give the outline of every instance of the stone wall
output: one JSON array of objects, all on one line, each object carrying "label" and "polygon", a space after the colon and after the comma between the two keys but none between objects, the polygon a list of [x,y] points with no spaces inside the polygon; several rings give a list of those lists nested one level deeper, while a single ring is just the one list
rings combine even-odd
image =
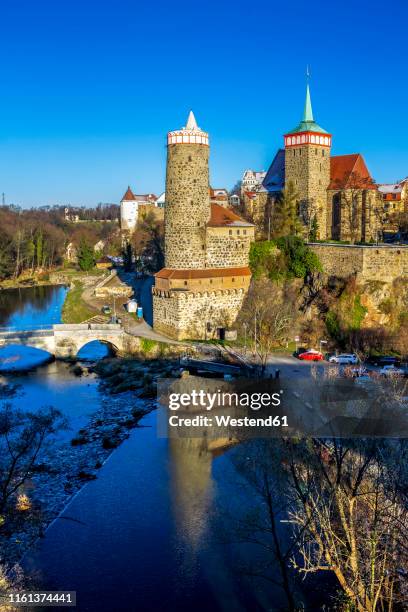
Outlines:
[{"label": "stone wall", "polygon": [[328,190],[327,195],[327,206],[328,236],[335,240],[344,240],[358,242],[368,242],[377,240],[381,226],[380,219],[382,215],[380,211],[382,207],[382,199],[377,190],[373,189],[361,190],[352,190]]},{"label": "stone wall", "polygon": [[246,228],[208,227],[206,235],[206,268],[244,267],[248,265],[248,260],[251,241],[254,241],[254,228],[250,227]]},{"label": "stone wall", "polygon": [[[235,321],[243,302],[246,293],[243,288],[210,292],[197,293],[180,291],[172,291],[168,293],[160,292],[153,287],[153,315],[155,323],[155,330],[177,340],[189,338],[200,339],[208,339],[217,337],[217,328],[229,328]],[[210,322],[210,329],[206,326]]]},{"label": "stone wall", "polygon": [[209,172],[208,167],[209,147],[204,144],[168,144],[166,185],[165,230],[165,267],[177,269],[201,269],[205,267],[206,253],[205,248],[206,226],[210,216],[209,183]]},{"label": "stone wall", "polygon": [[316,253],[324,268],[324,272],[332,276],[345,277],[355,274],[360,281],[376,280],[384,282],[391,282],[400,277],[408,277],[408,246],[393,246],[383,245],[373,246],[328,244],[309,244],[310,248]]}]

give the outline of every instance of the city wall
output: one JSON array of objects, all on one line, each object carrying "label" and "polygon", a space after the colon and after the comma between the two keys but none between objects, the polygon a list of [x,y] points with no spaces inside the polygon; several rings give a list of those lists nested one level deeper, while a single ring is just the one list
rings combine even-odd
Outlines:
[{"label": "city wall", "polygon": [[164,292],[153,287],[153,309],[155,325],[155,330],[177,340],[181,340],[186,338],[209,339],[217,336],[217,328],[229,328],[234,322],[242,305],[246,292],[244,288],[197,293],[186,291],[176,291]]},{"label": "city wall", "polygon": [[354,275],[361,281],[375,280],[385,282],[391,282],[400,277],[408,277],[408,246],[380,245],[367,246],[313,243],[309,245],[319,258],[325,273],[332,276],[343,277]]}]

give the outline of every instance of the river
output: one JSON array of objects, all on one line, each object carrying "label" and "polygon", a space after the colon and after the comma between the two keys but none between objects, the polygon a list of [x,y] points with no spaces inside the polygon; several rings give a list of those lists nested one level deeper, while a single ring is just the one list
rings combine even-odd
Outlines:
[{"label": "river", "polygon": [[[242,445],[215,455],[204,450],[200,440],[169,441],[156,435],[156,415],[154,411],[148,415],[121,446],[114,451],[98,473],[98,478],[86,484],[71,500],[60,516],[49,527],[45,535],[23,558],[24,571],[34,574],[36,585],[52,590],[75,590],[77,594],[77,610],[102,612],[218,610],[285,610],[285,601],[281,589],[264,582],[249,582],[239,570],[240,562],[258,559],[258,551],[247,545],[231,546],[224,527],[238,516],[254,510],[257,502],[236,470],[234,458],[249,451]],[[66,363],[54,362],[25,374],[2,376],[2,382],[19,382],[22,392],[12,403],[33,409],[52,404],[68,416],[71,433],[82,427],[88,415],[99,407],[102,399],[96,375],[77,377]],[[2,325],[22,328],[41,323],[47,325],[60,321],[65,288],[41,288],[0,292]],[[308,585],[298,593],[301,600],[316,603],[320,598],[311,593]]]}]

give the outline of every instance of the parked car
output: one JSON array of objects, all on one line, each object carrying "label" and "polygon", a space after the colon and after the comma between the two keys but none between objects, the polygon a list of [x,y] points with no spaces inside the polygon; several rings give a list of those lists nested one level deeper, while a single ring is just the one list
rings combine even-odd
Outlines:
[{"label": "parked car", "polygon": [[343,365],[346,364],[357,364],[359,361],[357,355],[353,354],[340,354],[338,355],[332,355],[329,359],[330,363],[335,363]]},{"label": "parked car", "polygon": [[378,366],[393,365],[398,366],[400,362],[398,358],[394,356],[389,356],[385,355],[373,356],[374,355],[367,357],[366,363],[370,364],[371,365]]},{"label": "parked car", "polygon": [[386,376],[403,376],[404,374],[404,370],[395,366],[396,365],[386,365],[381,368],[380,373],[381,375]]},{"label": "parked car", "polygon": [[315,361],[319,361],[323,360],[323,354],[320,352],[316,350],[312,349],[309,349],[299,355],[299,359],[302,360]]},{"label": "parked car", "polygon": [[307,350],[307,349],[303,347],[299,347],[295,352],[294,350],[293,356],[297,358],[300,358],[300,355],[306,352]]}]

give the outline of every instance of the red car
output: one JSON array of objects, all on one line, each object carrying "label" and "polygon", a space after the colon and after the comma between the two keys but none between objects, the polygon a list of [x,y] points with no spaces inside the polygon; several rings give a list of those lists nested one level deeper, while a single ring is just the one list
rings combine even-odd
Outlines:
[{"label": "red car", "polygon": [[299,359],[302,360],[315,361],[319,361],[323,360],[323,355],[322,353],[318,351],[313,349],[309,349],[299,355]]}]

